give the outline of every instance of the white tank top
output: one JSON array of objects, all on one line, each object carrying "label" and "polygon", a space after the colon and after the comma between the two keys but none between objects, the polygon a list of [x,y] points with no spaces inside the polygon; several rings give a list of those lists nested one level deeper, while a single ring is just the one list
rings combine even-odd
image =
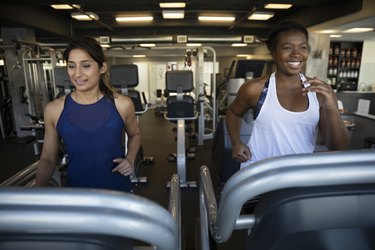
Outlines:
[{"label": "white tank top", "polygon": [[[248,145],[252,155],[250,160],[241,164],[241,167],[247,166],[252,163],[272,157],[291,154],[312,153],[315,147],[316,136],[319,119],[319,103],[315,92],[308,92],[308,109],[302,112],[293,112],[282,107],[277,98],[276,87],[275,73],[272,73],[269,80],[269,85],[267,94],[261,109],[255,121]],[[302,84],[307,79],[300,73]]]}]

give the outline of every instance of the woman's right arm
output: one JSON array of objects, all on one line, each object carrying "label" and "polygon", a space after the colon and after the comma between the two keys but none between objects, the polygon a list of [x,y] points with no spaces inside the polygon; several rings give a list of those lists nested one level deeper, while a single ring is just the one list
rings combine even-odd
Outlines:
[{"label": "woman's right arm", "polygon": [[242,116],[251,108],[255,107],[256,103],[258,99],[266,78],[259,78],[248,81],[242,85],[238,91],[235,99],[228,108],[226,112],[226,123],[229,136],[231,140],[232,146],[232,158],[237,161],[242,162],[248,161],[251,157],[251,152],[247,145],[241,142],[240,137],[240,133]]},{"label": "woman's right arm", "polygon": [[50,180],[55,170],[57,165],[59,145],[60,142],[58,137],[58,133],[56,127],[57,120],[61,112],[59,105],[60,99],[55,100],[55,101],[48,103],[45,109],[44,114],[44,127],[45,125],[44,139],[42,151],[37,170],[35,186],[46,186]]},{"label": "woman's right arm", "polygon": [[226,112],[226,123],[228,132],[232,145],[232,158],[237,161],[242,162],[244,162],[250,159],[251,155],[251,153],[249,149],[246,145],[241,142],[240,137],[241,122],[242,116],[239,115],[233,112],[230,107],[229,107]]}]

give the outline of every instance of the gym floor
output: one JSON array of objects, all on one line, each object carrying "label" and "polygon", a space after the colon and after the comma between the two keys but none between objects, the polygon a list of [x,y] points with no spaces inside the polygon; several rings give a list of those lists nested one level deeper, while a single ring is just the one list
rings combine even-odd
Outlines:
[{"label": "gym floor", "polygon": [[[154,201],[167,209],[169,200],[169,190],[166,186],[172,175],[177,172],[176,163],[167,161],[168,154],[176,152],[176,145],[175,134],[172,130],[175,124],[165,120],[163,116],[154,114],[154,110],[151,109],[141,116],[139,121],[142,132],[142,144],[144,156],[151,156],[155,158],[154,164],[141,166],[139,176],[144,176],[148,177],[148,183],[138,184],[134,190],[136,195],[142,196]],[[14,138],[0,140],[0,183],[37,160],[34,154],[33,147],[31,144],[24,147],[16,143]],[[182,188],[181,191],[182,224],[183,244],[185,250],[191,250],[198,249],[196,242],[198,236],[199,218],[199,211],[198,188]],[[219,194],[220,190],[216,183],[216,174],[211,167],[211,140],[206,140],[202,146],[199,146],[195,158],[187,160],[187,181],[198,181],[199,169],[201,165],[208,165],[211,169],[211,176],[213,180],[214,187],[216,187],[216,194]],[[218,246],[219,250],[234,249],[244,249],[243,239],[242,238],[245,232],[235,232],[232,238],[227,242]]]}]

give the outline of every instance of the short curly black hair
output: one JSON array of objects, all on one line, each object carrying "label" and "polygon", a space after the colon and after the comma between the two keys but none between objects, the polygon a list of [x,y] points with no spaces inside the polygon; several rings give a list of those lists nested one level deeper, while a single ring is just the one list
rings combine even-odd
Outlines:
[{"label": "short curly black hair", "polygon": [[274,27],[271,31],[266,42],[267,46],[268,49],[271,53],[275,51],[278,37],[279,33],[286,31],[292,30],[296,30],[301,32],[306,36],[307,42],[309,38],[309,37],[307,29],[302,25],[301,24],[294,21],[283,21]]}]

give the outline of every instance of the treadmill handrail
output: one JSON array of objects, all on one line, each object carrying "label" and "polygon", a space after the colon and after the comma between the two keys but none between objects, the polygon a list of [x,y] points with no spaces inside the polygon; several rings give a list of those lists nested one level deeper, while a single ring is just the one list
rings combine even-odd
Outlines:
[{"label": "treadmill handrail", "polygon": [[[38,160],[18,172],[1,183],[0,182],[0,187],[4,187],[19,186],[29,187],[34,186],[35,182],[36,174],[39,162],[39,160]],[[58,176],[54,174],[51,178],[49,182],[49,186],[59,186],[61,185],[59,176]],[[64,159],[63,159],[59,165],[57,166],[55,171],[59,171],[64,168],[65,168],[67,163],[66,163]]]},{"label": "treadmill handrail", "polygon": [[219,207],[211,206],[217,201],[213,201],[214,197],[213,191],[209,188],[211,180],[207,166],[201,166],[200,178],[202,189],[202,195],[205,199],[200,199],[201,204],[206,200],[205,204],[200,205],[206,208],[208,223],[213,238],[218,242],[224,242],[228,240],[234,229],[239,228],[243,229],[246,221],[248,229],[254,224],[255,219],[249,215],[241,216],[240,211],[245,202],[259,195],[272,191],[286,188],[357,184],[375,183],[375,150],[353,150],[351,151],[321,152],[322,153],[293,155],[277,157],[255,163],[251,166],[241,169],[230,178],[225,185],[221,193]]},{"label": "treadmill handrail", "polygon": [[13,186],[17,186],[29,181],[35,177],[35,175],[38,165],[39,161],[36,161],[20,171],[15,174],[0,184],[0,187]]},{"label": "treadmill handrail", "polygon": [[176,224],[171,215],[167,210],[158,204],[148,199],[127,193],[115,191],[89,189],[67,188],[62,189],[54,188],[21,188],[10,187],[0,189],[0,233],[19,233],[32,234],[44,233],[93,234],[124,237],[138,240],[152,244],[159,250],[176,250],[178,242]]}]

